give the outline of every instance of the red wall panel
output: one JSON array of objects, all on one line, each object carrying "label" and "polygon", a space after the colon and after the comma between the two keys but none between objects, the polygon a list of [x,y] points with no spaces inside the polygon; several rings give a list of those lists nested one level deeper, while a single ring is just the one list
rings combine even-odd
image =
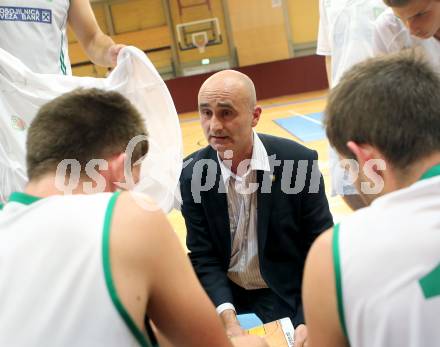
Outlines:
[{"label": "red wall panel", "polygon": [[[311,56],[302,57],[243,67],[235,69],[242,72],[251,78],[256,86],[257,98],[262,99],[272,98],[284,95],[294,94],[324,89],[328,87],[325,69],[325,62],[322,56],[313,55]],[[180,113],[193,111],[197,110],[197,95],[201,84],[213,73],[201,74],[201,75],[182,77],[165,81],[168,87],[172,96],[178,112]]]}]

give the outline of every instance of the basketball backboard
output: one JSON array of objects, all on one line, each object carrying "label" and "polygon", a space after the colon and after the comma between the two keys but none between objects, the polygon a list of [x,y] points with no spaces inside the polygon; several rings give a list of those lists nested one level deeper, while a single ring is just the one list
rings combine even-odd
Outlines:
[{"label": "basketball backboard", "polygon": [[222,43],[222,37],[218,18],[215,17],[207,19],[177,24],[176,27],[179,49],[183,51],[198,48],[201,53],[203,53],[206,46],[217,45]]}]

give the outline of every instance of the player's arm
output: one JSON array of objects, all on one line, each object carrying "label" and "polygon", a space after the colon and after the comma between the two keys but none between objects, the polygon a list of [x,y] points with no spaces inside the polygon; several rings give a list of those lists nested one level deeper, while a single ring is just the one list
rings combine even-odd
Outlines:
[{"label": "player's arm", "polygon": [[325,55],[325,61],[326,71],[328,82],[329,87],[333,86],[332,85],[332,69],[331,67],[332,59],[331,55],[327,55],[326,57]]},{"label": "player's arm", "polygon": [[311,248],[306,261],[303,283],[302,294],[305,317],[308,333],[308,347],[318,347],[322,346],[331,347],[340,347],[349,346],[342,330],[337,309],[337,304],[332,252],[332,230],[330,229],[319,237],[315,242]]},{"label": "player's arm", "polygon": [[332,48],[330,36],[329,31],[329,23],[326,10],[324,3],[324,0],[319,0],[319,23],[317,43],[317,55],[325,55],[325,60],[326,70],[329,88],[332,86],[332,81],[331,60]]},{"label": "player's arm", "polygon": [[[132,267],[140,266],[143,271],[144,284],[147,297],[147,315],[153,322],[170,346],[180,347],[199,346],[208,346],[231,347],[232,345],[225,333],[221,322],[212,303],[202,288],[176,235],[164,214],[159,210],[151,211],[153,205],[144,205],[132,198],[128,202],[128,206],[124,206],[125,213],[130,215],[130,230],[131,238],[136,237],[130,251],[134,260]],[[262,340],[249,337],[248,339],[238,341],[236,346],[264,347]],[[128,194],[124,194],[126,200]]]},{"label": "player's arm", "polygon": [[93,63],[103,66],[112,67],[116,65],[117,56],[120,50],[125,45],[117,44],[108,36],[101,31],[97,22],[91,6],[89,0],[71,0],[68,16],[68,22],[80,43]]},{"label": "player's arm", "polygon": [[[182,201],[181,211],[184,218],[187,230],[187,246],[190,251],[189,257],[202,285],[213,302],[217,307],[217,312],[219,313],[228,336],[238,336],[246,333],[239,324],[235,310],[233,306],[233,298],[227,275],[221,260],[215,248],[215,242],[209,229],[209,224],[205,212],[201,203],[196,203],[193,193],[192,175],[187,172],[188,168],[183,170],[180,182]],[[191,181],[185,178],[191,176]]]}]

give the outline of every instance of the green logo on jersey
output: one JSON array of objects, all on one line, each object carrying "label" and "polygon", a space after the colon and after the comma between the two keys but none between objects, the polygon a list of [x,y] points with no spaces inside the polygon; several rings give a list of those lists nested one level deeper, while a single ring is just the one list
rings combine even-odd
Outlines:
[{"label": "green logo on jersey", "polygon": [[440,263],[435,269],[425,276],[419,280],[420,285],[422,289],[424,295],[426,299],[430,299],[437,296],[440,296]]}]

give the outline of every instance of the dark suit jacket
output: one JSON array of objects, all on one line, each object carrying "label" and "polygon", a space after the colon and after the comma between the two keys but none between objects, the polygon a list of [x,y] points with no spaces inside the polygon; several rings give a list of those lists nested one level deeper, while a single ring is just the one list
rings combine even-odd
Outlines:
[{"label": "dark suit jacket", "polygon": [[[261,273],[269,288],[288,305],[297,324],[303,322],[303,316],[301,298],[301,287],[304,263],[308,251],[315,238],[322,232],[331,227],[333,223],[325,193],[323,180],[317,165],[317,153],[293,141],[268,135],[258,134],[268,154],[272,173],[257,171],[257,180],[260,186],[257,192],[257,228],[259,259]],[[185,159],[186,166],[182,172],[180,183],[182,198],[182,213],[185,219],[187,230],[187,245],[190,251],[190,258],[196,273],[208,295],[216,306],[226,302],[234,302],[227,275],[231,252],[231,238],[226,195],[216,152],[209,146],[194,153]],[[287,191],[289,187],[295,188],[295,181],[298,189],[296,193]]]}]

